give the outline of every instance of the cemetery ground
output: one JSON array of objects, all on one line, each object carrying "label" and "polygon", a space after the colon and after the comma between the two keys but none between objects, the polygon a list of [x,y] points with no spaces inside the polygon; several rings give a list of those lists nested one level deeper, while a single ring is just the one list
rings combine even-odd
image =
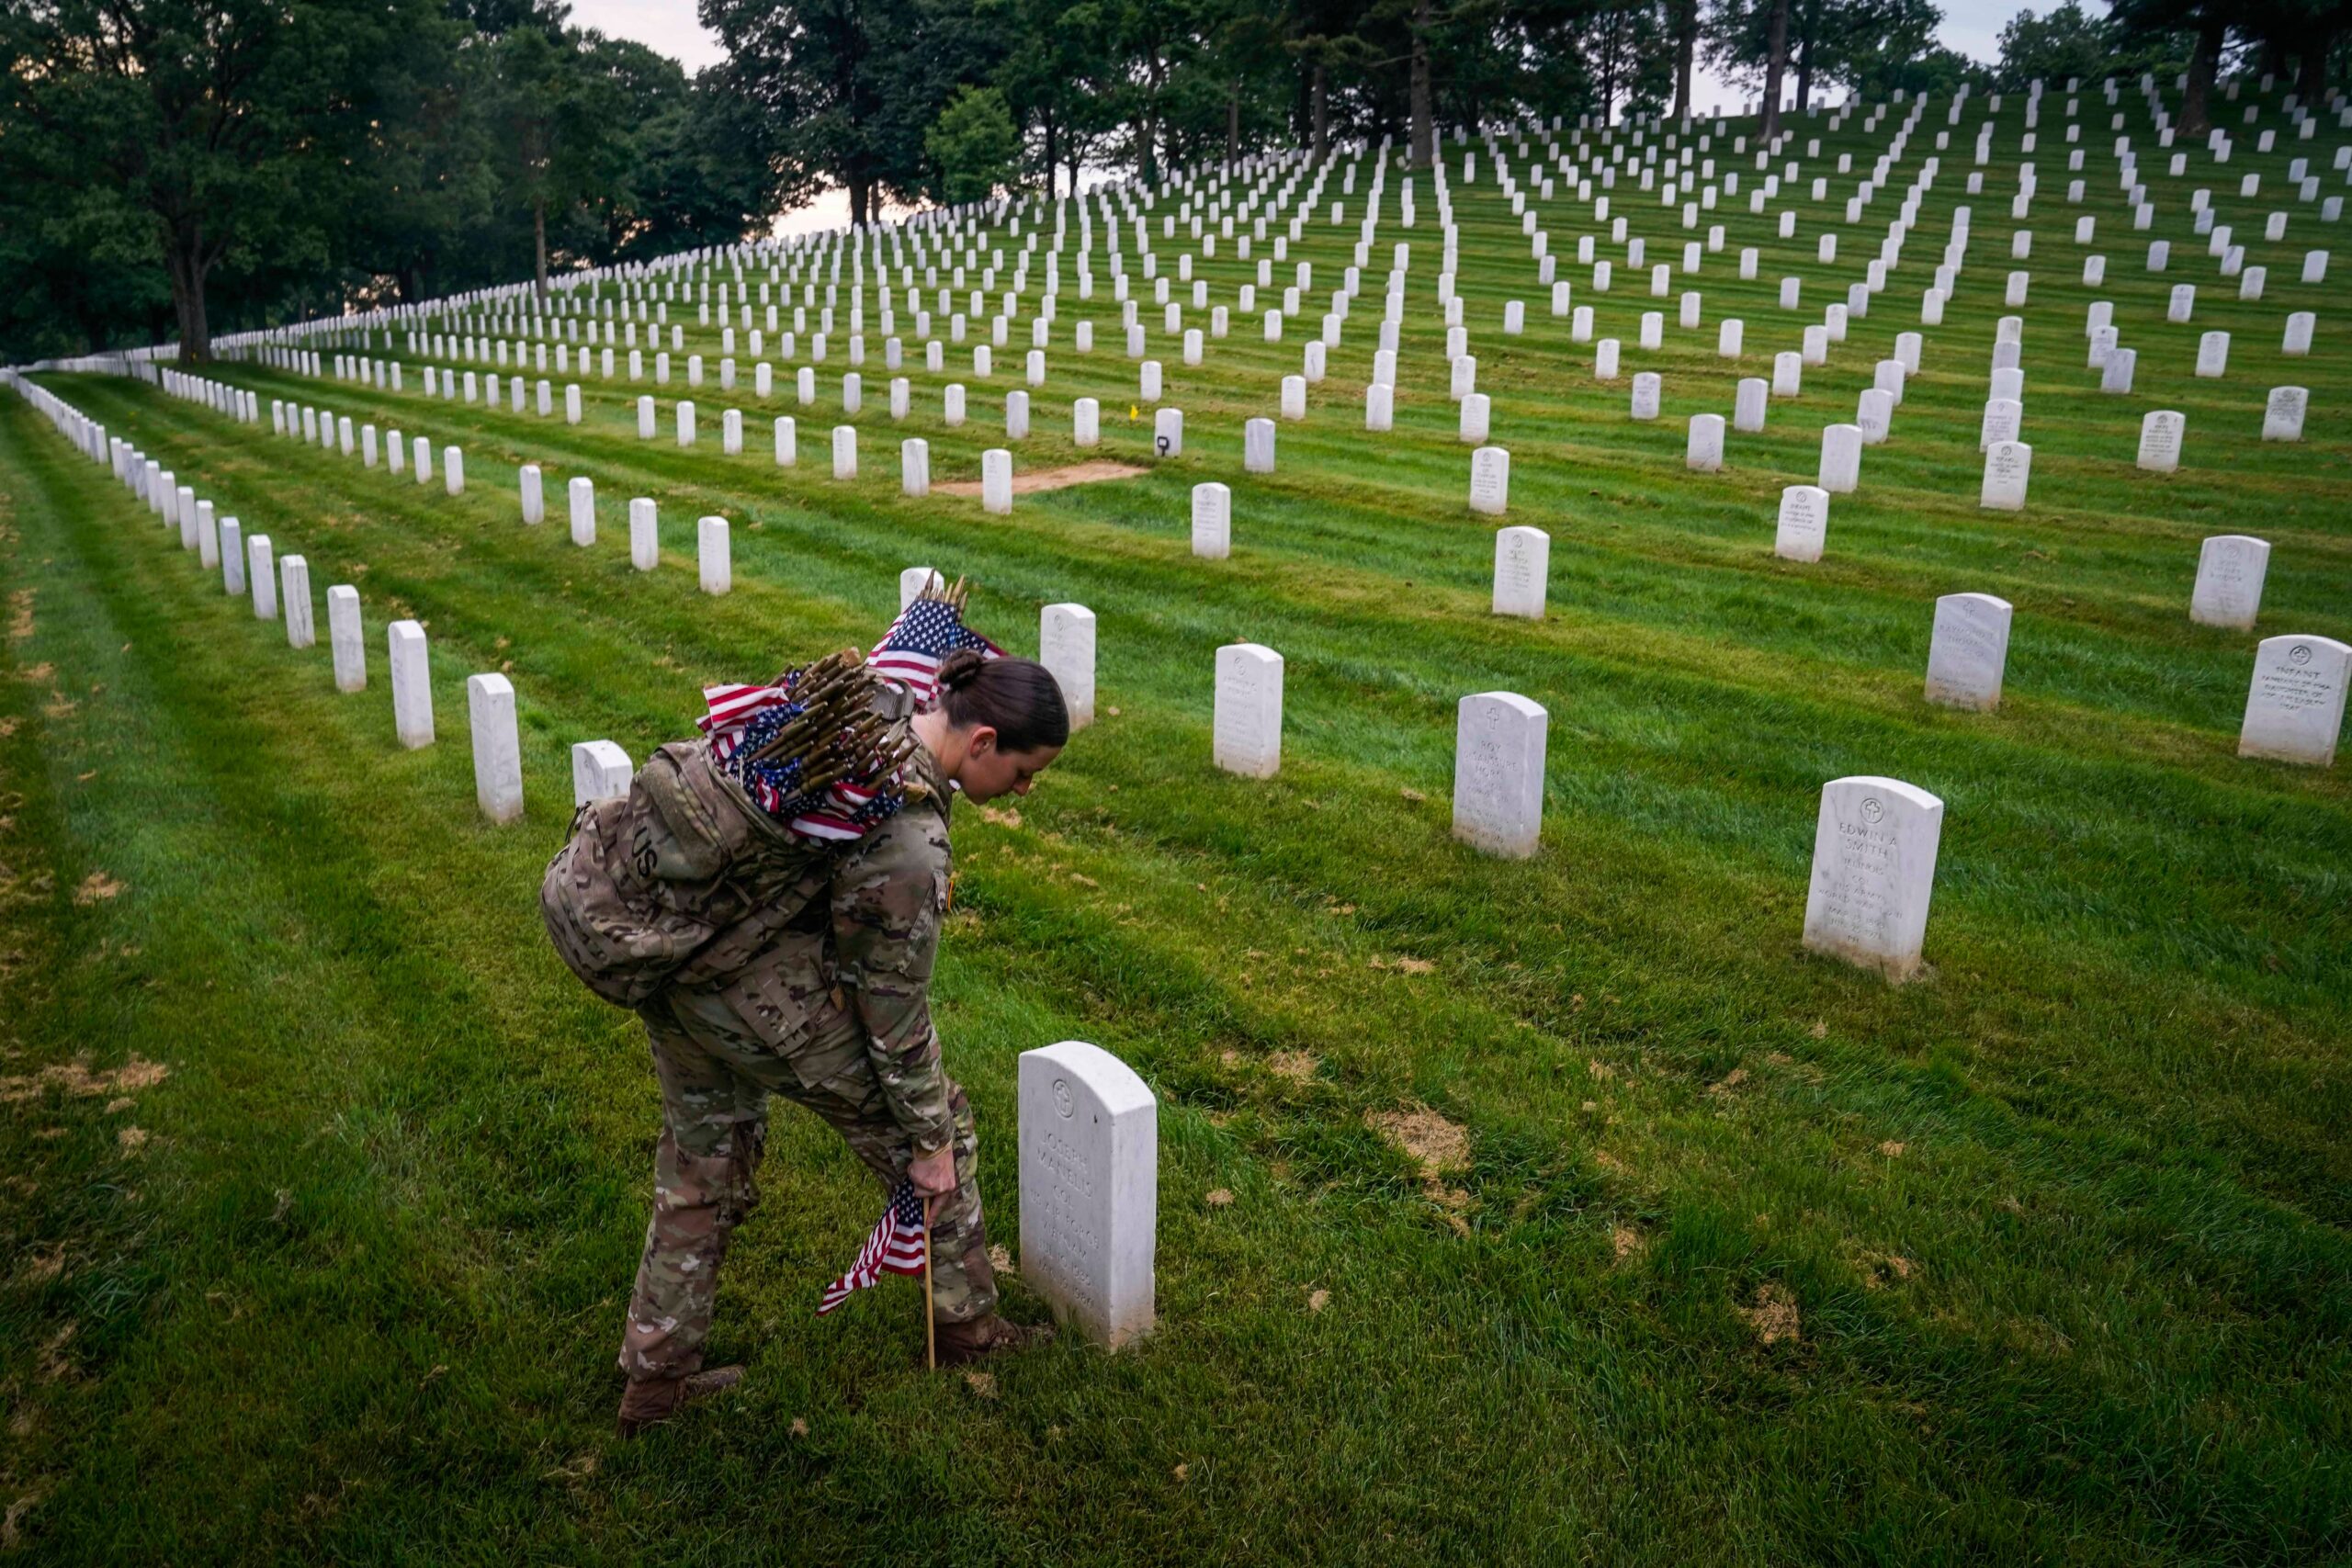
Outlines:
[{"label": "cemetery ground", "polygon": [[[1547,617],[1488,615],[1495,521],[1467,513],[1453,406],[1422,382],[1385,444],[1362,430],[1362,344],[1266,476],[1240,474],[1240,429],[1296,350],[1249,340],[1169,377],[1189,422],[1184,456],[1154,466],[1117,350],[1056,359],[1105,403],[1102,447],[1081,454],[1042,396],[1023,468],[1125,460],[1144,476],[1022,496],[1011,513],[899,494],[890,442],[924,434],[939,480],[971,479],[996,432],[940,423],[934,374],[904,433],[868,409],[864,478],[836,483],[808,409],[799,468],[748,448],[693,447],[636,437],[631,388],[599,385],[583,425],[236,366],[220,378],[468,446],[459,498],[116,378],[42,382],[366,602],[371,685],[349,697],[20,400],[0,400],[0,723],[6,1282],[0,1292],[6,1539],[56,1559],[764,1560],[2312,1562],[2352,1549],[2352,1098],[2344,1071],[2352,797],[2343,773],[2234,755],[2256,636],[2188,622],[2199,541],[2240,531],[2273,543],[2259,631],[2352,632],[2352,380],[2339,313],[2309,359],[2277,360],[2277,301],[2244,311],[2232,380],[2191,380],[2197,326],[2162,336],[2163,283],[2120,276],[2030,316],[2028,509],[1979,512],[1977,426],[2000,292],[1973,273],[1814,566],[1772,555],[1772,513],[1885,349],[1844,349],[1713,475],[1682,469],[1680,427],[1771,351],[1770,289],[1709,274],[1709,328],[1668,364],[1667,422],[1636,424],[1562,331],[1481,368],[1513,467],[1510,515],[1553,535]],[[750,1363],[740,1390],[640,1443],[612,1439],[613,1350],[645,1217],[657,1102],[636,1022],[591,998],[548,950],[534,898],[570,815],[569,745],[611,736],[637,757],[687,729],[700,687],[878,634],[908,564],[976,577],[975,623],[1025,653],[1041,604],[1083,602],[1102,626],[1098,720],[1018,806],[956,813],[957,881],[935,998],[949,1061],[978,1111],[992,1238],[1016,1247],[1012,1076],[1020,1051],[1084,1038],[1133,1064],[1159,1095],[1159,1329],[1115,1357],[1069,1340],[971,1376],[923,1373],[916,1292],[894,1280],[821,1322],[810,1309],[874,1219],[875,1190],[828,1131],[779,1107],[757,1212],[730,1255],[711,1359]],[[1924,975],[1902,987],[1799,947],[1819,788],[1856,773],[1904,778],[1946,802]],[[1498,688],[1551,714],[1541,853],[1490,860],[1449,835],[1456,702]],[[1211,658],[1245,638],[1286,659],[1282,771],[1254,781],[1210,766]],[[2018,606],[1998,711],[1933,708],[1920,692],[1934,598],[1964,590]],[[463,680],[503,670],[520,695],[526,813],[493,828],[475,809]],[[381,627],[405,615],[427,627],[442,743],[407,751],[393,739]],[[2101,397],[2077,329],[2094,291],[2141,321],[2140,398]],[[1191,484],[1234,484],[1232,559],[1188,552]],[[2142,412],[2188,412],[2180,473],[2132,468]],[[731,521],[734,591],[696,591],[692,519]],[[2264,388],[2312,389],[2303,444],[2258,441]],[[605,529],[584,551],[563,530],[563,478],[594,475]],[[621,506],[660,498],[662,567],[630,570]],[[517,524],[514,476],[547,465],[549,524]],[[1747,316],[1745,365],[1713,359],[1713,318]],[[1521,288],[1464,268],[1476,321]],[[1876,343],[1917,320],[1891,307],[1854,331]],[[1514,227],[1460,192],[1465,234]],[[1994,278],[2008,226],[1977,220]]]}]

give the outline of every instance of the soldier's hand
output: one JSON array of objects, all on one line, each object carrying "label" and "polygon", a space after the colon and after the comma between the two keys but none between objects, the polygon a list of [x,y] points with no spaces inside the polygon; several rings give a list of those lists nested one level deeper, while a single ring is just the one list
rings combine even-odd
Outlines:
[{"label": "soldier's hand", "polygon": [[916,1156],[910,1165],[908,1174],[917,1192],[925,1197],[945,1196],[956,1190],[957,1180],[952,1145],[944,1145],[930,1155]]}]

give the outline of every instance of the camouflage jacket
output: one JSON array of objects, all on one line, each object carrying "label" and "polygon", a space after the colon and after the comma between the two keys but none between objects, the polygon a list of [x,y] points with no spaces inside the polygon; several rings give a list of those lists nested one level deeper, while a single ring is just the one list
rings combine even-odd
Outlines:
[{"label": "camouflage jacket", "polygon": [[917,745],[905,767],[907,804],[886,821],[808,867],[792,888],[778,892],[717,935],[673,982],[718,989],[756,1038],[788,1057],[811,1042],[830,1010],[845,1008],[864,1034],[867,1055],[888,1111],[922,1154],[944,1145],[952,1136],[951,1090],[927,1001],[952,870],[948,790],[927,749]]},{"label": "camouflage jacket", "polygon": [[[633,783],[630,800],[604,807],[608,824],[591,816],[549,867],[541,903],[560,953],[607,999],[636,1007],[667,986],[718,993],[760,1043],[786,1058],[803,1054],[834,1010],[847,1010],[864,1034],[871,1065],[888,1109],[922,1153],[945,1145],[952,1132],[948,1084],[928,1009],[928,988],[950,885],[949,792],[926,748],[916,746],[905,765],[905,807],[856,841],[831,850],[789,834],[712,763],[705,739],[662,747]],[[901,727],[912,716],[900,695],[894,717]]]}]

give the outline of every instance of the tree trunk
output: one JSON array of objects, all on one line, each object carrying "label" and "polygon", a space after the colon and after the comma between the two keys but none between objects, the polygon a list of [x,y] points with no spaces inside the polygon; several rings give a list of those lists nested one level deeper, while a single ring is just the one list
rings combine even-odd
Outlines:
[{"label": "tree trunk", "polygon": [[1239,136],[1239,84],[1237,78],[1229,84],[1227,92],[1225,164],[1229,170],[1238,161]]},{"label": "tree trunk", "polygon": [[1801,39],[1796,57],[1795,113],[1801,117],[1810,113],[1810,89],[1812,84],[1814,42],[1809,25]]},{"label": "tree trunk", "polygon": [[851,224],[854,226],[865,223],[871,195],[871,185],[862,164],[854,164],[845,172],[844,180],[849,197]]},{"label": "tree trunk", "polygon": [[1433,166],[1437,156],[1432,116],[1430,68],[1427,36],[1432,22],[1432,0],[1417,0],[1413,15],[1409,77],[1409,160],[1418,166]]},{"label": "tree trunk", "polygon": [[1319,164],[1329,153],[1329,107],[1327,65],[1318,59],[1312,70],[1310,91],[1310,115],[1311,144],[1314,157]]},{"label": "tree trunk", "polygon": [[2189,67],[2179,130],[2182,136],[2203,136],[2211,129],[2208,114],[2208,102],[2217,70],[2218,58],[2225,35],[2226,22],[2217,12],[2209,11],[2202,17]]},{"label": "tree trunk", "polygon": [[2276,36],[2267,36],[2262,39],[2259,60],[2259,74],[2269,78],[2285,74],[2288,58],[2288,51],[2284,39]]},{"label": "tree trunk", "polygon": [[1687,119],[1693,114],[1692,95],[1696,43],[1699,28],[1698,0],[1676,0],[1674,14],[1675,38],[1675,97],[1674,118]]},{"label": "tree trunk", "polygon": [[546,233],[546,202],[543,195],[535,198],[533,206],[535,246],[535,274],[537,297],[543,306],[548,298],[548,252]]},{"label": "tree trunk", "polygon": [[1779,134],[1782,83],[1788,62],[1788,33],[1790,0],[1773,0],[1768,39],[1768,56],[1765,73],[1762,134],[1767,142]]},{"label": "tree trunk", "polygon": [[1049,203],[1056,196],[1055,186],[1057,169],[1057,124],[1049,109],[1043,116],[1043,126],[1045,136],[1044,154],[1045,197]]},{"label": "tree trunk", "polygon": [[1618,14],[1611,12],[1604,37],[1604,45],[1601,55],[1600,106],[1601,122],[1604,129],[1612,123],[1618,59]]},{"label": "tree trunk", "polygon": [[2316,109],[2324,97],[2326,84],[2326,65],[2334,42],[2334,31],[2315,26],[2302,41],[2296,81],[2299,102]]},{"label": "tree trunk", "polygon": [[209,268],[202,256],[200,226],[185,232],[166,234],[165,255],[178,332],[178,355],[182,364],[199,364],[211,359],[204,280]]}]

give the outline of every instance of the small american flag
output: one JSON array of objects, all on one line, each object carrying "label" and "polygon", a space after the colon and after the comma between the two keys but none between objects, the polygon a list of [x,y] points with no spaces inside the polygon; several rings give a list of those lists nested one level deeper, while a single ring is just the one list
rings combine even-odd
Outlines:
[{"label": "small american flag", "polygon": [[883,1272],[914,1275],[924,1273],[927,1235],[923,1203],[910,1181],[902,1180],[849,1271],[827,1286],[816,1312],[821,1316],[841,1305],[854,1291],[875,1285]]},{"label": "small american flag", "polygon": [[879,676],[906,686],[920,707],[928,707],[937,700],[939,669],[946,655],[960,649],[974,649],[988,660],[1002,657],[1003,650],[964,625],[956,605],[926,593],[909,604],[866,659],[867,667]]}]

